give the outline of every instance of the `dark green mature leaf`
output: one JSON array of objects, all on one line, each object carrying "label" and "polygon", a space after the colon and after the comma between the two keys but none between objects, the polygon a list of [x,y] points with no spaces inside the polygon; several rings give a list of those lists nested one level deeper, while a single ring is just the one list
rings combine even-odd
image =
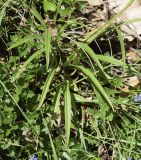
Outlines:
[{"label": "dark green mature leaf", "polygon": [[99,61],[99,60],[94,52],[87,44],[81,42],[77,43],[82,47],[83,50],[87,52],[90,57],[94,60],[94,63],[95,61],[99,69],[99,72],[103,74],[101,75],[107,80],[111,78],[105,73],[103,68],[100,62]]},{"label": "dark green mature leaf", "polygon": [[104,100],[109,106],[110,107],[114,110],[113,104],[112,103],[105,91],[99,82],[91,71],[81,66],[71,65],[69,66],[71,66],[82,71],[91,81],[93,86],[102,97],[103,98],[103,102]]},{"label": "dark green mature leaf", "polygon": [[49,88],[52,81],[54,77],[56,69],[52,69],[49,74],[44,85],[43,90],[41,96],[41,98],[39,104],[37,108],[37,110],[41,110],[40,109],[45,99],[48,92],[49,92]]}]

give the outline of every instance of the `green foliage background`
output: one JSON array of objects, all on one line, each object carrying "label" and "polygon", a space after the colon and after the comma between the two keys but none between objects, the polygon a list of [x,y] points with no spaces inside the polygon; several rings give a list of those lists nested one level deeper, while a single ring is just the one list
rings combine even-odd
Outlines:
[{"label": "green foliage background", "polygon": [[[120,88],[125,84],[124,77],[137,75],[136,76],[140,77],[140,60],[132,64],[126,64],[126,54],[123,37],[119,27],[112,24],[112,21],[104,28],[99,29],[94,35],[93,41],[100,36],[114,30],[117,34],[121,49],[120,55],[120,59],[110,55],[110,51],[105,53],[95,53],[88,43],[89,37],[86,41],[83,32],[87,30],[87,25],[80,18],[81,10],[86,7],[86,3],[75,0],[6,0],[8,1],[1,0],[0,3],[0,59],[0,116],[0,157],[3,159],[29,159],[33,154],[37,154],[39,159],[71,160],[86,159],[100,159],[97,149],[100,145],[105,144],[112,153],[112,156],[116,159],[127,159],[133,155],[137,160],[140,156],[140,151],[141,147],[140,138],[141,114],[139,104],[135,104],[133,101],[134,96],[140,92],[140,88],[129,87],[129,91],[126,95]],[[116,74],[114,70],[120,70],[120,74]]]}]

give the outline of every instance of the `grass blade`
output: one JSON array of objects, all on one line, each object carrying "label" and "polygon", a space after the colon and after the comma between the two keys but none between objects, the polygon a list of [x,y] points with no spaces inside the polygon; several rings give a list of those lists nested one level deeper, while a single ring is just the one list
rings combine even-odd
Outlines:
[{"label": "grass blade", "polygon": [[55,147],[53,141],[53,139],[52,139],[50,131],[47,125],[49,123],[44,119],[43,118],[43,122],[46,128],[44,129],[46,134],[50,135],[49,136],[49,140],[50,139],[51,146],[53,153],[54,160],[58,160],[58,159]]},{"label": "grass blade", "polygon": [[49,74],[47,78],[44,86],[43,89],[41,96],[41,99],[37,108],[37,110],[41,110],[40,109],[44,101],[49,90],[50,85],[52,81],[55,74],[56,69],[52,69],[52,70]]},{"label": "grass blade", "polygon": [[101,96],[106,103],[107,103],[109,107],[111,107],[114,112],[114,108],[113,105],[110,100],[108,96],[103,88],[99,82],[93,74],[93,72],[92,72],[88,69],[85,68],[81,66],[72,65],[68,65],[71,66],[77,69],[82,71],[91,81],[93,86],[96,90]]},{"label": "grass blade", "polygon": [[43,52],[44,52],[44,49],[41,49],[39,50],[33,54],[33,55],[29,57],[27,61],[25,61],[24,65],[23,63],[23,68],[26,68],[31,62],[32,61],[37,57]]},{"label": "grass blade", "polygon": [[87,150],[85,140],[83,133],[83,130],[79,129],[79,131],[81,142],[82,147],[86,150]]},{"label": "grass blade", "polygon": [[65,87],[64,95],[65,105],[64,107],[65,111],[64,110],[65,114],[65,126],[66,140],[66,144],[68,147],[70,137],[70,133],[71,121],[71,107],[72,109],[71,102],[71,96],[70,92],[69,83],[67,83]]},{"label": "grass blade", "polygon": [[46,69],[48,69],[50,60],[50,56],[51,44],[51,35],[50,28],[48,28],[45,33],[45,45],[46,59]]},{"label": "grass blade", "polygon": [[134,148],[134,142],[136,141],[135,138],[136,134],[137,130],[136,132],[137,124],[135,122],[135,127],[132,137],[132,139],[130,139],[130,146],[129,153],[129,157],[131,157],[133,148]]},{"label": "grass blade", "polygon": [[50,130],[49,133],[48,133],[51,144],[51,146],[53,153],[54,160],[58,160],[58,159],[55,147],[53,141],[52,136],[51,138]]},{"label": "grass blade", "polygon": [[47,26],[46,25],[40,14],[36,9],[35,7],[32,7],[30,11],[31,11],[31,12],[37,19],[43,26]]},{"label": "grass blade", "polygon": [[5,91],[6,92],[7,92],[10,97],[15,104],[18,109],[21,113],[31,128],[35,133],[37,136],[38,134],[33,126],[30,121],[27,117],[26,115],[16,101],[12,95],[7,88],[4,83],[0,80],[0,84],[1,84]]},{"label": "grass blade", "polygon": [[92,49],[86,44],[81,42],[78,42],[78,43],[82,48],[83,50],[87,52],[90,57],[95,61],[99,69],[99,70],[102,74],[104,78],[108,81],[108,80],[110,77],[104,72],[103,68],[96,55]]}]

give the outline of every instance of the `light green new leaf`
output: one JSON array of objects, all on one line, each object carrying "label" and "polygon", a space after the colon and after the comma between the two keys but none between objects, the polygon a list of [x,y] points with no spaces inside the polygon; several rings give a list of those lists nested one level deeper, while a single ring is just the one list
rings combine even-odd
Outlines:
[{"label": "light green new leaf", "polygon": [[88,69],[85,68],[81,66],[72,65],[68,65],[82,71],[91,81],[93,86],[100,95],[101,95],[103,99],[108,105],[110,107],[114,110],[113,104],[111,102],[103,87],[101,85],[94,75],[93,72],[92,72]]},{"label": "light green new leaf", "polygon": [[95,61],[98,67],[100,72],[101,72],[103,76],[106,80],[110,79],[110,77],[104,72],[103,68],[96,55],[92,49],[86,44],[81,42],[78,42],[78,43],[84,51],[86,51],[89,56]]},{"label": "light green new leaf", "polygon": [[36,9],[37,8],[32,7],[30,11],[31,11],[31,12],[38,20],[43,26],[47,26],[46,25],[40,14]]},{"label": "light green new leaf", "polygon": [[50,56],[51,46],[51,33],[50,28],[48,28],[45,33],[45,45],[46,59],[46,69],[48,69],[50,60]]},{"label": "light green new leaf", "polygon": [[45,12],[50,11],[54,12],[55,10],[56,12],[56,6],[55,2],[51,2],[47,0],[44,0],[43,3],[44,10]]},{"label": "light green new leaf", "polygon": [[39,104],[37,108],[37,110],[41,110],[40,109],[44,101],[49,90],[50,85],[52,81],[55,74],[56,69],[52,69],[47,78],[44,86],[43,89],[41,96],[41,98]]},{"label": "light green new leaf", "polygon": [[64,105],[65,112],[64,110],[65,114],[65,126],[66,140],[66,144],[68,147],[70,137],[70,133],[71,121],[71,107],[72,109],[71,102],[71,96],[70,92],[69,83],[67,83],[65,87],[64,95],[65,107]]},{"label": "light green new leaf", "polygon": [[6,50],[8,50],[12,49],[20,45],[29,41],[31,41],[35,38],[40,38],[40,36],[38,35],[31,35],[27,36],[19,40],[10,47]]}]

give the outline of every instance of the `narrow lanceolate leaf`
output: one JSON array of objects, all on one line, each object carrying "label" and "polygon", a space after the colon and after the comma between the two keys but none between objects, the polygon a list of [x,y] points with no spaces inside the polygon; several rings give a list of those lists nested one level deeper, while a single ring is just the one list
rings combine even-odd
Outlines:
[{"label": "narrow lanceolate leaf", "polygon": [[102,97],[103,99],[108,105],[110,107],[114,110],[113,104],[112,103],[109,98],[104,89],[94,75],[93,72],[90,71],[90,70],[83,67],[82,66],[70,65],[71,66],[77,69],[82,71],[91,81],[93,86],[96,90]]},{"label": "narrow lanceolate leaf", "polygon": [[65,104],[64,108],[65,110],[65,126],[66,140],[66,144],[68,147],[70,137],[70,133],[71,121],[71,106],[72,108],[71,103],[71,96],[70,92],[69,83],[67,83],[65,87],[64,96]]},{"label": "narrow lanceolate leaf", "polygon": [[[114,59],[116,58],[108,56],[100,55],[96,54],[98,55],[96,55],[99,60],[102,61],[109,63],[110,63],[117,66],[121,66],[126,67],[124,68],[128,69],[128,64],[127,66],[125,62],[125,64],[121,61],[123,60]],[[136,68],[131,67],[131,69],[132,71],[137,73],[138,72],[134,69]],[[124,66],[124,65],[125,65],[126,66]]]},{"label": "narrow lanceolate leaf", "polygon": [[60,112],[60,101],[62,89],[62,88],[61,84],[57,89],[57,91],[53,101],[54,111],[54,113],[60,114],[61,110]]},{"label": "narrow lanceolate leaf", "polygon": [[27,36],[21,39],[16,42],[10,47],[6,50],[8,50],[12,49],[22,44],[32,40],[35,38],[39,38],[41,36],[37,35],[31,35]]},{"label": "narrow lanceolate leaf", "polygon": [[54,160],[58,160],[58,159],[55,147],[53,141],[52,137],[51,136],[50,131],[49,133],[49,137],[51,144],[51,146],[53,153]]},{"label": "narrow lanceolate leaf", "polygon": [[101,55],[96,54],[96,56],[100,61],[104,61],[105,62],[110,63],[117,66],[123,66],[124,65],[122,61],[109,56]]},{"label": "narrow lanceolate leaf", "polygon": [[36,52],[31,56],[30,55],[29,59],[26,59],[28,60],[24,62],[22,66],[20,66],[17,72],[12,76],[12,80],[13,82],[20,77],[20,76],[26,69],[26,68],[31,62],[32,61],[37,57],[43,52],[44,52],[44,48],[42,49],[41,49]]},{"label": "narrow lanceolate leaf", "polygon": [[32,7],[30,11],[31,11],[31,12],[37,19],[43,26],[47,26],[46,25],[40,14],[36,9],[37,8]]},{"label": "narrow lanceolate leaf", "polygon": [[57,69],[52,69],[52,71],[50,73],[47,78],[44,86],[43,89],[41,96],[41,98],[38,106],[37,109],[38,111],[40,109],[44,101],[49,90],[50,85],[52,81],[55,74],[55,70]]},{"label": "narrow lanceolate leaf", "polygon": [[87,52],[88,55],[94,60],[97,65],[99,69],[99,70],[105,79],[108,80],[110,77],[104,72],[103,68],[96,55],[92,49],[86,44],[81,42],[78,42],[78,43],[85,52]]},{"label": "narrow lanceolate leaf", "polygon": [[45,45],[46,59],[46,69],[48,69],[50,60],[50,56],[51,46],[51,35],[50,28],[48,28],[45,33]]}]

